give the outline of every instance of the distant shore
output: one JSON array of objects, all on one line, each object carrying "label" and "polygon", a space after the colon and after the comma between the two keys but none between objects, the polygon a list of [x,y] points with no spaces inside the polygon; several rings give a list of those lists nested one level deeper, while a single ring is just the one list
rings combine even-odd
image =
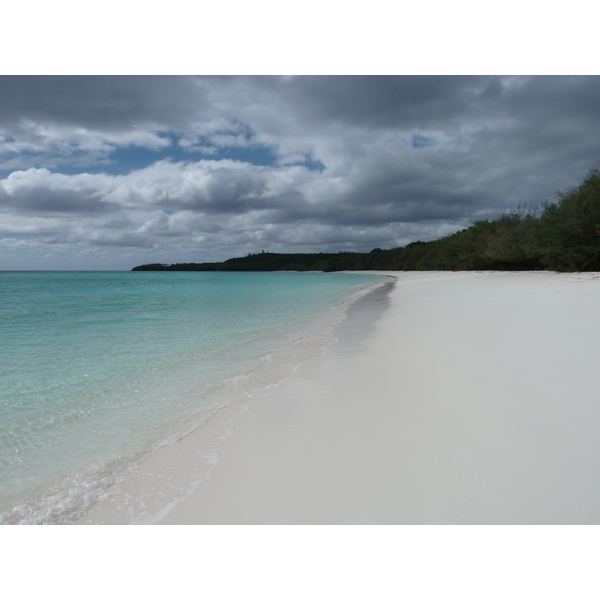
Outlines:
[{"label": "distant shore", "polygon": [[600,297],[600,274],[535,272],[380,272],[397,278],[396,283],[365,296],[350,309],[346,322],[335,331],[339,341],[323,356],[306,363],[268,395],[246,404],[226,407],[189,436],[149,458],[78,523],[275,524],[595,524],[600,522],[600,405],[597,400],[600,324],[597,314]]}]

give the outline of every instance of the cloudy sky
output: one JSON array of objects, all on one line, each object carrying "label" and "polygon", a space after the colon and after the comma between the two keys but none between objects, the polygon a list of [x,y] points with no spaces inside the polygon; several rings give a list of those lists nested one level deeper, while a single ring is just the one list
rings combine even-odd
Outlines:
[{"label": "cloudy sky", "polygon": [[331,252],[402,246],[414,240],[429,240],[457,231],[477,219],[492,218],[520,203],[554,200],[556,191],[574,184],[600,161],[600,77],[397,76],[119,77],[0,76],[0,269],[127,269],[146,262],[216,261],[264,249],[276,252]]}]

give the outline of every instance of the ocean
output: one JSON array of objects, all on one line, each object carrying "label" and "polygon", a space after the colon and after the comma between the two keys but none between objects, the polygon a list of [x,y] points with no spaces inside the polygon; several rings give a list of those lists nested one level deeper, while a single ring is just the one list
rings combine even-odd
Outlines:
[{"label": "ocean", "polygon": [[335,339],[335,327],[352,301],[386,280],[379,276],[341,273],[116,272],[0,272],[0,523],[71,523],[84,514],[112,483],[119,481],[144,458],[190,433],[224,405],[266,393],[293,373],[299,364],[323,353]]}]

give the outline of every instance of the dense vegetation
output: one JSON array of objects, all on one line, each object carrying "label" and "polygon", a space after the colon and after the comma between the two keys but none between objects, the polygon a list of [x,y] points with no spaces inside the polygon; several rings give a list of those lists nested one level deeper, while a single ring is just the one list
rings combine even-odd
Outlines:
[{"label": "dense vegetation", "polygon": [[404,247],[387,250],[375,249],[369,253],[305,254],[280,254],[264,252],[227,260],[222,263],[189,263],[169,265],[152,264],[136,267],[132,270],[264,271],[280,270],[317,271],[356,270],[529,270],[546,269],[560,271],[600,271],[600,170],[591,170],[580,185],[559,193],[557,203],[545,203],[538,212],[528,207],[513,210],[492,221],[484,220],[476,221],[468,228],[435,241],[411,243]]}]

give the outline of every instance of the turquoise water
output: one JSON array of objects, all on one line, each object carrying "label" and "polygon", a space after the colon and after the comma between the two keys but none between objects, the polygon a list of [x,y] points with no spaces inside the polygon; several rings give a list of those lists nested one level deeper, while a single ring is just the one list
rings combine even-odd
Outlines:
[{"label": "turquoise water", "polygon": [[348,301],[382,279],[372,275],[299,273],[69,272],[2,272],[0,280],[0,523],[71,523],[143,457],[165,444],[178,440],[225,404],[263,389],[289,375],[296,364],[322,350],[332,340],[331,329],[340,319]]}]

